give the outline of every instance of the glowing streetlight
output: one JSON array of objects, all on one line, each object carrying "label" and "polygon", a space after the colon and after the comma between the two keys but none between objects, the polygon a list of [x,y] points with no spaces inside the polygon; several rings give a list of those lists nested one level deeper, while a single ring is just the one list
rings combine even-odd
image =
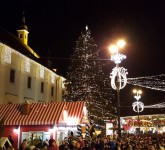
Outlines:
[{"label": "glowing streetlight", "polygon": [[117,43],[117,45],[119,48],[123,48],[126,44],[127,43],[123,40],[119,40]]},{"label": "glowing streetlight", "polygon": [[135,94],[134,97],[137,101],[132,104],[133,110],[138,113],[138,119],[139,133],[140,131],[140,122],[139,113],[143,111],[144,109],[144,104],[138,100],[141,98],[142,91],[140,90],[138,90],[134,89],[133,92]]},{"label": "glowing streetlight", "polygon": [[111,45],[109,49],[112,54],[111,57],[111,61],[113,61],[116,65],[117,66],[113,68],[111,73],[110,75],[111,81],[111,85],[113,89],[117,91],[117,108],[118,124],[118,135],[120,140],[121,136],[121,132],[120,117],[120,99],[119,94],[120,90],[124,88],[125,87],[127,82],[127,78],[126,75],[128,74],[127,69],[123,68],[124,67],[119,67],[119,65],[123,59],[126,59],[126,56],[120,53],[119,52],[120,48],[123,48],[125,45],[126,44],[125,41],[121,40],[119,40],[116,45]]},{"label": "glowing streetlight", "polygon": [[118,44],[114,44],[109,47],[109,51],[110,51],[112,55],[111,54],[111,59],[114,63],[115,62],[116,65],[119,65],[120,64],[122,60],[126,59],[126,56],[120,53],[119,54],[119,50],[125,46],[126,44],[127,43],[123,40],[120,40],[116,43]]},{"label": "glowing streetlight", "polygon": [[117,46],[113,44],[113,46],[112,44],[109,48],[109,50],[112,54],[117,53],[118,53],[118,47]]},{"label": "glowing streetlight", "polygon": [[136,94],[134,97],[137,101],[141,98],[142,90],[138,90],[134,89],[133,92],[135,94]]}]

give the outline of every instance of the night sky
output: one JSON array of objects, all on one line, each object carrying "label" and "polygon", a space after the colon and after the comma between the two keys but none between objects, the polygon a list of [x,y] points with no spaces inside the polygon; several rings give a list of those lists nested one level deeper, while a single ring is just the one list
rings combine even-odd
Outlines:
[{"label": "night sky", "polygon": [[[75,46],[75,42],[78,38],[82,30],[88,25],[92,35],[94,38],[101,52],[105,58],[109,58],[110,56],[107,48],[110,43],[122,37],[126,39],[127,45],[123,53],[127,55],[127,59],[122,62],[122,66],[128,69],[128,77],[135,77],[155,75],[163,74],[164,73],[165,29],[165,2],[159,0],[155,1],[151,0],[150,1],[138,0],[84,0],[55,0],[39,1],[33,0],[11,1],[8,0],[1,2],[0,13],[0,25],[16,35],[16,31],[19,25],[23,11],[25,12],[26,22],[29,29],[29,46],[40,55],[44,59],[49,56],[53,62],[53,67],[58,69],[57,73],[65,76],[67,69],[70,55],[73,53],[73,47]],[[114,65],[114,64],[108,60],[108,62],[102,61],[106,64],[110,72]],[[161,102],[163,97],[159,97]]]}]

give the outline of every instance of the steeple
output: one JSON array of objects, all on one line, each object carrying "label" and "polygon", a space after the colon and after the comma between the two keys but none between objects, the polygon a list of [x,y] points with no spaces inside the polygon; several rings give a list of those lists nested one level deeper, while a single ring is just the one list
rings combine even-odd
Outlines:
[{"label": "steeple", "polygon": [[25,25],[25,20],[24,11],[23,13],[22,19],[21,22],[21,26],[20,24],[18,31],[17,29],[19,39],[26,45],[28,44],[28,35],[29,31],[28,33],[28,28],[26,24]]}]

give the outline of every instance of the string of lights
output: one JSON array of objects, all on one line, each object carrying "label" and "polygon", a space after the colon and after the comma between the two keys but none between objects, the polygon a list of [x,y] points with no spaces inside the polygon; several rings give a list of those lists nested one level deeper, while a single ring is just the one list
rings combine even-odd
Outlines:
[{"label": "string of lights", "polygon": [[127,81],[128,84],[136,85],[138,86],[147,88],[161,91],[165,91],[165,74],[160,74],[162,75],[148,76],[144,77],[128,78]]},{"label": "string of lights", "polygon": [[165,102],[161,103],[159,103],[157,104],[144,106],[144,108],[165,108]]}]

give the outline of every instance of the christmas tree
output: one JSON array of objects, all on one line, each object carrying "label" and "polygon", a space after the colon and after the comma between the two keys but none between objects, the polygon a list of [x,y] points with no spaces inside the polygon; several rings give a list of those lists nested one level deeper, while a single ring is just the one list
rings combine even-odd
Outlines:
[{"label": "christmas tree", "polygon": [[93,38],[91,36],[90,31],[87,26],[85,30],[85,31],[81,33],[75,47],[73,55],[71,57],[71,63],[68,69],[67,75],[66,86],[68,93],[65,97],[67,101],[75,101],[79,100],[86,101],[88,112],[89,117],[92,122],[96,125],[97,124],[101,128],[104,124],[105,126],[105,121],[113,118],[114,117],[113,113],[114,109],[112,106],[111,99],[112,99],[114,95],[111,88],[110,84],[110,80],[109,76],[105,75],[102,68],[102,63],[99,58],[99,54],[98,47],[95,42]]}]

